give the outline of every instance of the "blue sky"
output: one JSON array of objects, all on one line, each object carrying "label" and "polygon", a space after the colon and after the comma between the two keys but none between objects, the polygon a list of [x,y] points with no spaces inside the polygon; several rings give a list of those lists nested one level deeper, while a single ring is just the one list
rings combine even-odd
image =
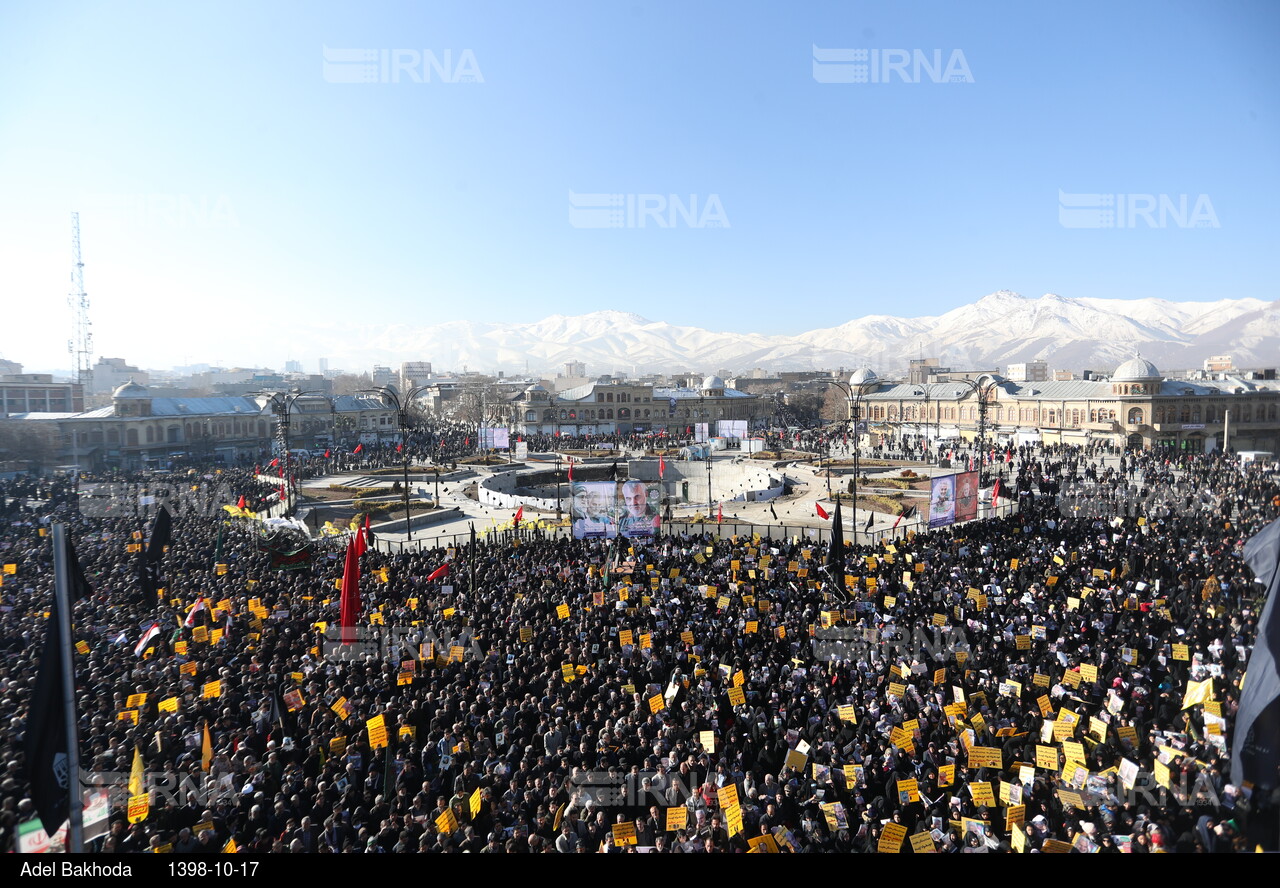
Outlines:
[{"label": "blue sky", "polygon": [[[526,321],[611,307],[714,330],[796,333],[873,313],[936,315],[999,289],[1102,298],[1276,298],[1280,145],[1280,61],[1274,52],[1280,8],[1275,2],[898,2],[894,3],[522,2],[384,3],[10,4],[0,39],[0,275],[6,335],[0,354],[37,370],[67,366],[70,212],[79,210],[97,352],[156,367],[198,361],[281,366],[287,356],[315,366],[306,328],[315,321],[425,324],[455,319]],[[1218,227],[1181,227],[1176,215],[1109,228],[1064,227],[1058,194],[1207,195]],[[814,48],[959,52],[973,82],[940,83],[910,65],[889,83],[825,83],[814,77]],[[569,192],[706,203],[714,196],[727,227],[700,227],[677,215],[597,229],[571,225]],[[338,83],[350,63],[325,64],[322,48],[423,51],[484,82],[448,82],[407,52],[398,82]]]}]

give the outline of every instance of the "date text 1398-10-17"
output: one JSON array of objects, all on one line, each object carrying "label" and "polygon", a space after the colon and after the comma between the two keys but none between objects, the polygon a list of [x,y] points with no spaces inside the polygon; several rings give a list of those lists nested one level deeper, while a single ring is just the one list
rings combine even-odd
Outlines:
[{"label": "date text 1398-10-17", "polygon": [[229,861],[216,861],[211,863],[202,861],[174,861],[169,863],[170,876],[178,877],[251,877],[255,875],[259,861]]}]

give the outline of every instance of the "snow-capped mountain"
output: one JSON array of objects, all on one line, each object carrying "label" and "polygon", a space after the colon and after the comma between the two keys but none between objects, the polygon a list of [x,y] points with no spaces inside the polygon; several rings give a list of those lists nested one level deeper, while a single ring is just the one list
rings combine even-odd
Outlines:
[{"label": "snow-capped mountain", "polygon": [[350,368],[394,361],[427,359],[443,371],[484,370],[555,372],[567,361],[583,361],[592,375],[617,370],[631,372],[799,370],[868,365],[882,373],[904,371],[908,358],[923,355],[957,369],[1003,369],[1008,363],[1044,359],[1054,368],[1108,370],[1138,351],[1164,369],[1198,367],[1209,354],[1232,354],[1237,367],[1280,364],[1280,303],[1247,298],[1201,303],[1177,303],[1159,299],[1119,300],[1062,297],[1053,293],[1030,299],[1008,291],[1000,291],[935,317],[904,318],[872,314],[838,326],[789,336],[719,332],[649,320],[634,313],[606,310],[578,316],[554,315],[532,324],[460,321],[431,326],[392,325],[357,331],[333,331],[327,352]]}]

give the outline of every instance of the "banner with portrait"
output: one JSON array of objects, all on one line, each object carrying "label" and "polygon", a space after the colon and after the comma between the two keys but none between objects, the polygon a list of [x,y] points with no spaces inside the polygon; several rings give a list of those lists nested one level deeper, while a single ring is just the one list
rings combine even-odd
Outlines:
[{"label": "banner with portrait", "polygon": [[957,522],[973,520],[977,517],[978,506],[979,472],[960,472],[956,477],[955,510],[954,517]]},{"label": "banner with portrait", "polygon": [[941,527],[953,524],[955,520],[955,511],[956,475],[946,475],[932,478],[930,492],[929,521],[929,528]]},{"label": "banner with portrait", "polygon": [[572,530],[574,539],[611,539],[620,535],[629,539],[652,539],[661,524],[660,512],[662,489],[660,484],[632,480],[623,482],[606,481],[598,482],[573,482],[570,486],[572,499],[571,506]]}]

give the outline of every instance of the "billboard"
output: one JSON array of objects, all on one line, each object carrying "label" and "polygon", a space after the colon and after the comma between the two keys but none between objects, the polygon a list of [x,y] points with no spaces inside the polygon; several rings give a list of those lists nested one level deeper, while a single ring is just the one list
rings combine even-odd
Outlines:
[{"label": "billboard", "polygon": [[957,483],[955,501],[955,518],[956,522],[973,520],[977,517],[978,503],[979,472],[965,472],[957,475]]},{"label": "billboard", "polygon": [[506,428],[490,427],[481,427],[479,437],[481,450],[500,450],[509,448],[509,433]]},{"label": "billboard", "polygon": [[717,432],[718,436],[730,439],[741,439],[747,437],[747,420],[719,420],[717,423]]},{"label": "billboard", "polygon": [[941,527],[953,524],[955,520],[955,489],[956,475],[947,475],[931,478],[929,522],[929,528]]},{"label": "billboard", "polygon": [[661,484],[632,481],[574,482],[570,485],[572,501],[571,510],[573,537],[577,539],[611,539],[620,535],[629,539],[651,539],[660,524]]}]

